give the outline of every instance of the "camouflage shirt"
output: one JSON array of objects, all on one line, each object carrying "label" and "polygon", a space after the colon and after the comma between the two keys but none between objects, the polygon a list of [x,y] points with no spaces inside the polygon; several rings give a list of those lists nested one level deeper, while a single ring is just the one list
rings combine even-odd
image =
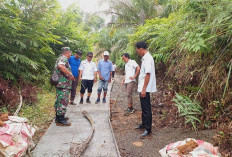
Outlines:
[{"label": "camouflage shirt", "polygon": [[67,57],[66,57],[62,55],[57,59],[55,66],[57,68],[57,72],[59,76],[59,80],[57,85],[56,86],[57,88],[61,88],[70,89],[72,88],[71,83],[72,85],[72,81],[70,80],[68,80],[68,76],[67,76],[62,72],[59,70],[57,66],[59,65],[63,65],[67,68],[69,72],[71,72],[71,68],[68,61]]}]

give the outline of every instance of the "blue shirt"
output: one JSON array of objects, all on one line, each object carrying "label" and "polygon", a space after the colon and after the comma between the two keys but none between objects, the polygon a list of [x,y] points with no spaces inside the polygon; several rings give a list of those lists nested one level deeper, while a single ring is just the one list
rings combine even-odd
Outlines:
[{"label": "blue shirt", "polygon": [[104,79],[105,80],[109,80],[110,76],[110,72],[114,69],[112,67],[112,62],[108,60],[109,61],[105,61],[104,59],[101,59],[98,63],[98,71],[100,71],[101,75]]},{"label": "blue shirt", "polygon": [[74,77],[78,77],[79,76],[79,72],[78,71],[81,61],[81,59],[76,59],[75,56],[71,56],[69,60],[69,65],[70,63],[72,73]]}]

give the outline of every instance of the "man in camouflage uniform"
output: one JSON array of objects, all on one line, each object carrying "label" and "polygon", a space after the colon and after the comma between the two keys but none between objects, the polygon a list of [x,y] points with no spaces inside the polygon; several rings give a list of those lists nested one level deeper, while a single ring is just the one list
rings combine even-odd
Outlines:
[{"label": "man in camouflage uniform", "polygon": [[65,115],[69,101],[69,94],[72,87],[72,80],[75,80],[73,74],[72,76],[71,68],[69,64],[68,60],[71,56],[71,51],[69,47],[64,47],[60,49],[62,53],[58,59],[57,59],[55,67],[57,68],[57,72],[59,76],[59,80],[57,85],[56,86],[56,99],[55,103],[56,119],[56,125],[59,126],[69,126],[72,124],[66,120],[70,119],[67,117],[65,117]]}]

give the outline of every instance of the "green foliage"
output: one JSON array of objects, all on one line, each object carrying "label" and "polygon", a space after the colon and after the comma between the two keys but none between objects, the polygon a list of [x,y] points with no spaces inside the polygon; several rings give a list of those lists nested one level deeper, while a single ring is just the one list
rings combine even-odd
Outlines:
[{"label": "green foliage", "polygon": [[207,44],[209,44],[208,40],[210,39],[207,38],[207,34],[203,33],[187,32],[186,32],[184,36],[181,38],[182,42],[181,44],[181,48],[188,50],[191,52],[210,52],[210,46]]},{"label": "green foliage", "polygon": [[86,29],[88,29],[88,26],[90,30],[89,31],[89,32],[92,31],[94,32],[100,30],[102,27],[103,29],[104,23],[104,19],[101,17],[97,15],[92,13],[93,14],[89,13],[86,13],[86,16],[84,20],[85,28]]},{"label": "green foliage", "polygon": [[[119,27],[119,29],[112,27],[108,27],[110,28],[105,28],[100,31],[98,36],[95,38],[95,42],[98,46],[99,48],[103,50],[107,50],[110,52],[110,56],[112,61],[118,61],[116,62],[120,64],[122,63],[118,60],[121,60],[121,55],[126,52],[129,53],[127,47],[129,43],[128,34],[130,34],[134,32],[134,30],[133,28],[121,29]],[[100,53],[101,51],[97,52]],[[132,57],[133,59],[133,56]]]},{"label": "green foliage", "polygon": [[[56,2],[54,0],[46,1],[46,3],[43,1],[37,1],[33,3],[30,1],[21,1],[17,2],[12,0],[13,1],[4,1],[0,7],[0,19],[1,23],[0,28],[1,34],[0,41],[1,47],[0,54],[0,62],[4,63],[0,70],[1,75],[6,79],[10,79],[16,81],[22,78],[28,80],[36,80],[37,74],[47,69],[44,65],[44,54],[43,50],[46,49],[46,53],[52,53],[52,49],[48,46],[50,42],[56,43],[57,36],[55,36],[46,28],[50,26],[49,22],[52,18],[52,14],[54,14],[56,6],[52,5]],[[43,14],[40,12],[44,10]]]},{"label": "green foliage", "polygon": [[89,39],[88,32],[84,31],[83,32],[82,15],[79,9],[76,5],[71,6],[66,12],[61,10],[56,0],[39,0],[35,1],[31,0],[11,0],[9,1],[1,1],[0,10],[0,29],[1,33],[0,40],[0,62],[2,63],[0,69],[0,74],[4,79],[11,80],[17,83],[21,79],[31,81],[39,81],[44,80],[44,76],[48,75],[53,68],[55,60],[60,54],[60,48],[63,46],[69,46],[73,50],[81,50],[85,52],[89,51],[91,47],[90,41],[86,40]]},{"label": "green foliage", "polygon": [[52,102],[55,102],[54,97],[55,99],[55,94],[53,93],[51,93],[45,90],[41,90],[43,91],[38,95],[39,102],[35,105],[31,106],[23,104],[23,105],[20,111],[19,115],[23,117],[28,118],[29,122],[33,124],[31,125],[36,125],[36,126],[41,128],[44,127],[45,124],[53,119],[55,114],[54,107],[54,103]]},{"label": "green foliage", "polygon": [[196,132],[196,122],[197,122],[201,123],[200,118],[199,120],[197,116],[198,116],[202,115],[202,111],[203,109],[199,104],[199,103],[194,100],[193,102],[189,97],[181,95],[180,96],[177,92],[176,94],[176,98],[173,99],[173,100],[178,108],[178,112],[181,114],[179,115],[185,117],[185,123],[191,123],[191,124]]},{"label": "green foliage", "polygon": [[[175,9],[172,10],[173,12],[167,16],[146,20],[145,24],[139,26],[134,34],[130,36],[130,46],[135,44],[138,40],[145,40],[149,45],[149,50],[155,59],[155,62],[162,62],[166,63],[168,70],[166,74],[172,79],[174,84],[180,89],[180,93],[191,95],[195,94],[196,99],[207,104],[215,100],[224,100],[228,106],[231,99],[231,88],[227,85],[231,84],[231,60],[232,56],[231,51],[232,42],[231,38],[232,32],[232,4],[230,0],[210,0],[206,1],[202,0],[187,0],[180,2],[176,1]],[[198,90],[191,90],[184,88],[187,86],[194,86]]]},{"label": "green foliage", "polygon": [[133,26],[137,26],[141,24],[144,24],[146,19],[150,19],[159,16],[163,14],[165,9],[164,4],[168,3],[168,1],[166,0],[126,0],[128,1],[122,0],[113,0],[109,1],[104,1],[109,3],[109,9],[105,12],[114,16],[113,20],[112,18],[111,24],[115,24],[118,26],[129,26],[127,25]]}]

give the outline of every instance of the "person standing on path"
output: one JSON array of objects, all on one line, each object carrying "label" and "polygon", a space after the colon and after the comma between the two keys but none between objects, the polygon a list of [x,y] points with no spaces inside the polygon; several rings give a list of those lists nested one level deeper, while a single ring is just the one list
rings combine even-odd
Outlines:
[{"label": "person standing on path", "polygon": [[125,114],[126,116],[132,114],[134,111],[134,109],[132,105],[133,104],[132,95],[133,89],[136,81],[135,79],[138,75],[140,71],[140,67],[139,66],[136,62],[135,60],[131,60],[129,55],[128,53],[124,53],[122,56],[123,61],[126,63],[125,66],[125,76],[121,82],[121,85],[125,84],[126,88],[128,103],[128,107],[125,111]]},{"label": "person standing on path", "polygon": [[138,55],[142,57],[141,62],[142,60],[141,68],[139,76],[138,85],[138,89],[137,91],[139,92],[141,105],[142,111],[142,124],[141,124],[135,128],[138,129],[145,129],[144,133],[140,136],[143,137],[144,137],[150,134],[152,129],[152,116],[150,98],[150,93],[156,92],[157,90],[156,85],[155,66],[153,58],[149,52],[148,50],[147,43],[146,45],[145,41],[140,41],[135,44],[135,45]]},{"label": "person standing on path", "polygon": [[100,97],[102,89],[103,89],[104,93],[103,99],[103,103],[106,103],[106,97],[108,89],[108,83],[112,82],[111,81],[112,73],[113,66],[112,68],[112,63],[109,59],[109,53],[110,52],[106,51],[103,53],[104,59],[101,59],[98,63],[98,69],[99,79],[97,93],[98,91],[98,97],[95,103],[100,103]]},{"label": "person standing on path", "polygon": [[91,103],[90,98],[92,92],[93,84],[95,81],[96,83],[97,75],[97,68],[95,62],[92,61],[93,55],[93,53],[92,52],[88,52],[87,55],[87,59],[81,62],[79,69],[80,71],[79,77],[79,81],[81,81],[81,85],[80,96],[81,94],[80,104],[83,104],[83,100],[84,94],[86,89],[88,89],[88,95],[86,101],[87,103]]},{"label": "person standing on path", "polygon": [[69,47],[65,47],[61,48],[61,50],[62,54],[60,56],[57,60],[55,66],[56,67],[59,78],[59,80],[56,86],[56,99],[54,107],[55,107],[56,115],[56,125],[59,126],[69,126],[72,124],[66,120],[70,119],[69,118],[65,116],[67,109],[67,108],[69,101],[69,95],[71,88],[72,81],[75,81],[75,79],[71,72],[71,68],[69,64],[68,60],[71,56],[71,51]]},{"label": "person standing on path", "polygon": [[72,82],[72,87],[71,91],[70,104],[73,105],[77,105],[75,104],[77,103],[73,102],[75,98],[76,93],[76,89],[78,84],[79,68],[81,61],[82,52],[78,50],[76,52],[75,50],[75,55],[71,56],[69,60],[68,60],[71,67],[71,70],[73,75],[75,79],[76,80]]},{"label": "person standing on path", "polygon": [[115,62],[112,62],[112,69],[113,67],[112,72],[112,77],[113,79],[116,71],[116,66]]}]

